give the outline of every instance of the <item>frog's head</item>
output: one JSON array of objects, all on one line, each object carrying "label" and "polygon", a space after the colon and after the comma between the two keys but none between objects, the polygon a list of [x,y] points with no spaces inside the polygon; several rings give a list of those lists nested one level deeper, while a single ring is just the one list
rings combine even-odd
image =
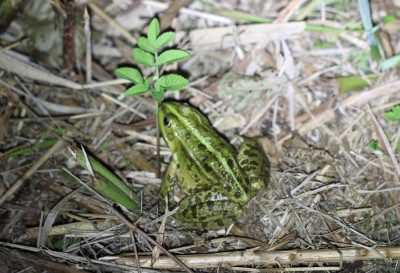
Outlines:
[{"label": "frog's head", "polygon": [[200,131],[205,130],[202,128],[210,126],[207,118],[194,108],[184,104],[176,102],[163,102],[159,107],[159,112],[158,121],[163,136],[174,154],[179,149],[184,146],[187,146],[189,142],[193,143],[194,135]]}]

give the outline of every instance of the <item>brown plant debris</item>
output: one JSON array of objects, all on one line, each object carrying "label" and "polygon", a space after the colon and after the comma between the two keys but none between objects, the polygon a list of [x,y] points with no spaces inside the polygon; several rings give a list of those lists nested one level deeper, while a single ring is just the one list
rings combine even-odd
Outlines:
[{"label": "brown plant debris", "polygon": [[[171,270],[210,272],[398,272],[400,240],[400,126],[400,72],[398,64],[382,70],[389,57],[400,56],[400,2],[394,0],[370,1],[372,22],[378,42],[378,50],[373,52],[366,38],[358,1],[260,1],[256,0],[118,1],[29,0],[19,1],[0,25],[0,171],[0,272],[119,272]],[[145,78],[153,73],[152,68],[137,64],[131,54],[140,36],[145,35],[153,17],[159,17],[162,31],[174,31],[176,37],[164,49],[184,49],[190,53],[190,59],[163,67],[161,73],[179,73],[190,81],[190,85],[178,92],[166,92],[167,99],[187,102],[204,113],[217,131],[236,148],[247,138],[259,138],[271,163],[271,180],[267,188],[259,192],[243,209],[243,217],[230,226],[219,230],[193,230],[176,220],[173,206],[166,208],[158,193],[161,182],[157,175],[157,160],[161,161],[161,174],[171,161],[171,151],[161,139],[160,156],[156,155],[155,102],[148,93],[127,99],[123,94],[132,84],[116,77],[114,70],[125,65],[139,69]],[[108,180],[75,162],[72,147],[78,147],[117,178],[127,201],[124,208],[95,191]],[[179,202],[184,195],[178,187],[169,203]],[[130,199],[139,208],[129,212]],[[0,4],[0,14],[7,14],[6,5]],[[212,181],[222,186],[223,181]]]}]

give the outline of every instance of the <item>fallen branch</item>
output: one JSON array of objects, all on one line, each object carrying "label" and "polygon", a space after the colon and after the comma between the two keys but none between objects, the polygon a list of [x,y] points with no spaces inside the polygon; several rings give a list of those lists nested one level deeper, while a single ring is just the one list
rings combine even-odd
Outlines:
[{"label": "fallen branch", "polygon": [[[253,250],[205,254],[183,255],[175,256],[190,268],[203,268],[223,266],[221,267],[243,266],[278,265],[298,263],[310,263],[325,262],[334,263],[361,261],[379,259],[396,258],[400,258],[400,247],[379,247],[374,249],[375,251],[360,247],[353,247],[349,248],[339,248],[336,250],[329,249],[311,250],[296,249],[296,250],[277,251]],[[153,264],[152,268],[157,269],[179,269],[180,267],[171,259],[165,256],[160,258]],[[122,265],[135,266],[135,259],[131,257],[116,258],[115,263]],[[150,268],[152,256],[140,256],[141,268]],[[108,257],[106,261],[111,261]]]}]

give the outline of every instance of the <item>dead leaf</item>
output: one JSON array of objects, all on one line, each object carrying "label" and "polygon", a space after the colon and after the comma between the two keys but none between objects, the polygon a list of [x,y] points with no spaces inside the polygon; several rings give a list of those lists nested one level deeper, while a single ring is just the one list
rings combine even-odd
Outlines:
[{"label": "dead leaf", "polygon": [[2,142],[8,131],[9,127],[9,115],[11,111],[11,107],[7,107],[5,111],[1,114],[0,121],[0,128],[2,128],[0,131],[0,142]]}]

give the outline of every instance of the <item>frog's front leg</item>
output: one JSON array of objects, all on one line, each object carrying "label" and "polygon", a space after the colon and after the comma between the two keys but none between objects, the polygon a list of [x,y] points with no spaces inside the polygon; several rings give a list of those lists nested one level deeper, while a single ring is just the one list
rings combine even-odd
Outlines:
[{"label": "frog's front leg", "polygon": [[178,210],[176,214],[176,218],[181,221],[187,223],[189,227],[208,229],[218,229],[231,224],[241,217],[242,213],[242,204],[234,202],[227,196],[219,190],[214,188],[209,190],[199,192],[186,197],[180,202]]},{"label": "frog's front leg", "polygon": [[174,187],[177,182],[177,176],[176,178],[177,168],[177,162],[173,158],[169,165],[166,172],[163,177],[162,183],[159,191],[159,195],[160,199],[164,201],[166,195],[168,198],[168,203],[170,207],[174,207],[176,205],[173,197]]}]

